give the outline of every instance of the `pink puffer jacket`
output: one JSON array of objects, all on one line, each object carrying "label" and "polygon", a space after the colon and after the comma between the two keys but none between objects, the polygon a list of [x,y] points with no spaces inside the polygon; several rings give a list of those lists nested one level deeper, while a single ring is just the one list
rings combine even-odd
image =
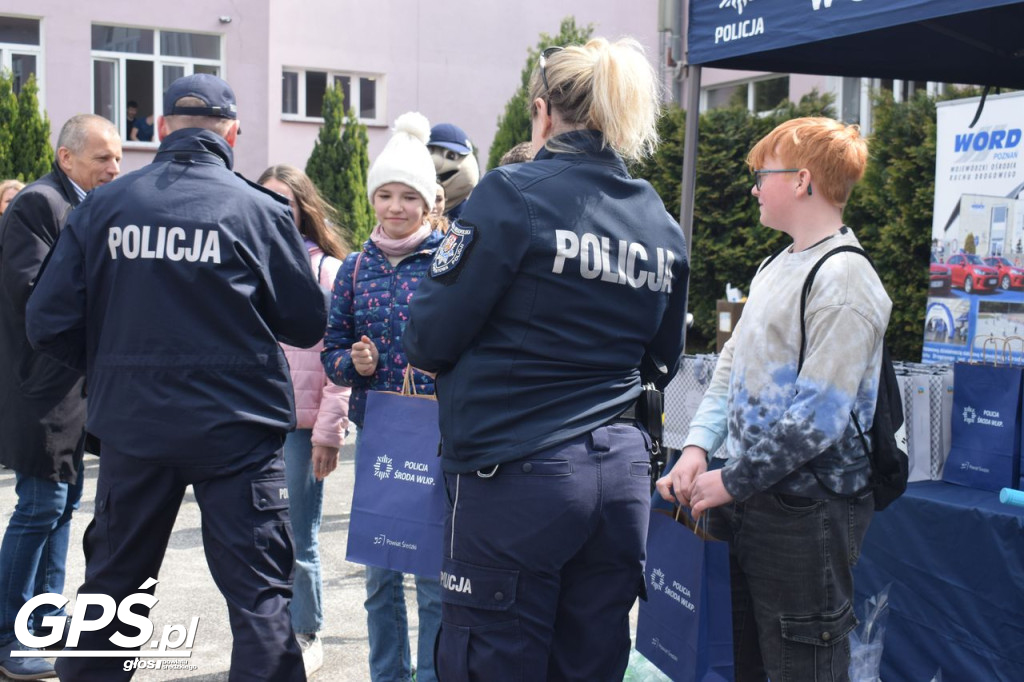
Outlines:
[{"label": "pink puffer jacket", "polygon": [[[294,387],[297,422],[298,429],[312,429],[312,444],[339,448],[348,427],[348,408],[350,388],[336,385],[327,379],[320,358],[323,341],[311,348],[303,349],[281,344],[289,363]],[[309,251],[312,268],[325,292],[331,292],[341,261],[325,254],[317,245],[309,245]]]}]

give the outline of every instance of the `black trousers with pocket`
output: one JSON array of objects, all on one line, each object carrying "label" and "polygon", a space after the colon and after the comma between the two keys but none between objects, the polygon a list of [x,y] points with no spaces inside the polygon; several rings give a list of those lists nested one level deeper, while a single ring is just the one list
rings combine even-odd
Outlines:
[{"label": "black trousers with pocket", "polygon": [[[101,458],[94,517],[85,534],[86,576],[78,594],[106,594],[118,604],[131,594],[156,589],[145,585],[150,578],[157,578],[186,487],[192,484],[202,515],[202,535],[207,562],[215,582],[227,602],[233,636],[230,680],[287,682],[305,680],[302,657],[292,629],[289,610],[292,584],[293,554],[283,458],[280,451],[212,467],[164,467],[145,460],[107,451]],[[127,661],[134,661],[137,651],[126,650],[126,657],[58,658],[56,669],[62,680],[107,682],[130,679],[135,670],[125,670]],[[118,649],[109,639],[116,631],[133,638],[140,630],[115,618],[108,627],[82,633],[75,649],[89,651]],[[181,624],[187,626],[193,616],[201,616],[195,641],[202,641],[204,613],[181,614]],[[99,618],[100,608],[90,607],[87,619]],[[183,589],[169,583],[160,590]],[[134,606],[131,611],[144,614],[144,607]],[[154,641],[162,634],[154,631]]]}]

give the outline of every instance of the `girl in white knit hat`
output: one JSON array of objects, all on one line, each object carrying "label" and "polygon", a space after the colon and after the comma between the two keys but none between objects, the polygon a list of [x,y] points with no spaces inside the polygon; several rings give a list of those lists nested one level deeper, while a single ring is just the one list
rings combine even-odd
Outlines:
[{"label": "girl in white knit hat", "polygon": [[[407,361],[401,341],[408,315],[408,306],[419,282],[424,279],[442,236],[432,229],[428,216],[435,199],[436,185],[435,168],[426,144],[431,129],[426,117],[412,111],[397,118],[393,135],[372,165],[368,177],[368,194],[379,222],[360,251],[350,255],[343,264],[334,285],[322,360],[328,377],[338,384],[352,387],[348,418],[362,430],[368,391],[401,391]],[[366,605],[370,651],[370,677],[373,682],[405,682],[411,679],[412,671],[402,573],[368,565],[366,569]],[[436,682],[433,653],[441,612],[438,576],[416,576],[419,629],[416,674],[416,682]],[[417,394],[434,394],[432,377],[414,372]]]}]

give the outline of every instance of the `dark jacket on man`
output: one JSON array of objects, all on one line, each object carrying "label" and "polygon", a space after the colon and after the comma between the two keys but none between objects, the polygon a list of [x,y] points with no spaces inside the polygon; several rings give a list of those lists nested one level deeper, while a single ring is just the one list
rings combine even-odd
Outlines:
[{"label": "dark jacket on man", "polygon": [[58,481],[75,482],[82,455],[86,409],[83,375],[32,349],[26,335],[25,316],[26,304],[48,255],[79,199],[70,180],[55,161],[52,172],[21,190],[0,220],[0,463],[24,474]]},{"label": "dark jacket on man", "polygon": [[310,348],[323,337],[328,306],[310,265],[307,251],[284,199],[232,173],[233,153],[225,139],[207,130],[186,128],[165,137],[152,163],[94,191],[74,213],[28,306],[27,333],[38,349],[87,374],[90,404],[89,431],[102,441],[103,457],[125,455],[164,465],[209,467],[262,457],[281,448],[285,434],[295,427],[293,390],[288,365],[278,342]]}]

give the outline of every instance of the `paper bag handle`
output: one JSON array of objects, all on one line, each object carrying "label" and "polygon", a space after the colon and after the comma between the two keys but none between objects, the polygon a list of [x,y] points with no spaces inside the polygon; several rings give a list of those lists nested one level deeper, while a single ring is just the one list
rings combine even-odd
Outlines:
[{"label": "paper bag handle", "polygon": [[406,365],[403,376],[402,395],[409,396],[416,396],[417,394],[415,384],[413,380],[413,369],[411,365]]},{"label": "paper bag handle", "polygon": [[[973,364],[985,364],[987,357],[987,348],[991,343],[994,351],[994,359],[992,364],[998,365],[1000,361],[1000,354],[1001,350],[999,344],[1000,341],[1005,341],[1004,337],[988,336],[983,337],[975,337],[970,348],[968,363]],[[981,355],[980,360],[975,360],[974,356],[974,352],[977,347],[977,340],[984,339],[981,348]]]},{"label": "paper bag handle", "polygon": [[705,540],[711,538],[709,531],[708,513],[705,513],[700,520],[694,521],[688,513],[682,520],[680,516],[684,505],[675,504],[674,520],[685,525],[688,529],[692,530],[695,535]]},{"label": "paper bag handle", "polygon": [[1013,349],[1012,347],[1013,341],[1020,341],[1022,354],[1024,354],[1024,337],[1018,336],[1009,336],[1004,338],[1003,347],[1003,353],[1006,364],[1012,366],[1013,364]]}]

